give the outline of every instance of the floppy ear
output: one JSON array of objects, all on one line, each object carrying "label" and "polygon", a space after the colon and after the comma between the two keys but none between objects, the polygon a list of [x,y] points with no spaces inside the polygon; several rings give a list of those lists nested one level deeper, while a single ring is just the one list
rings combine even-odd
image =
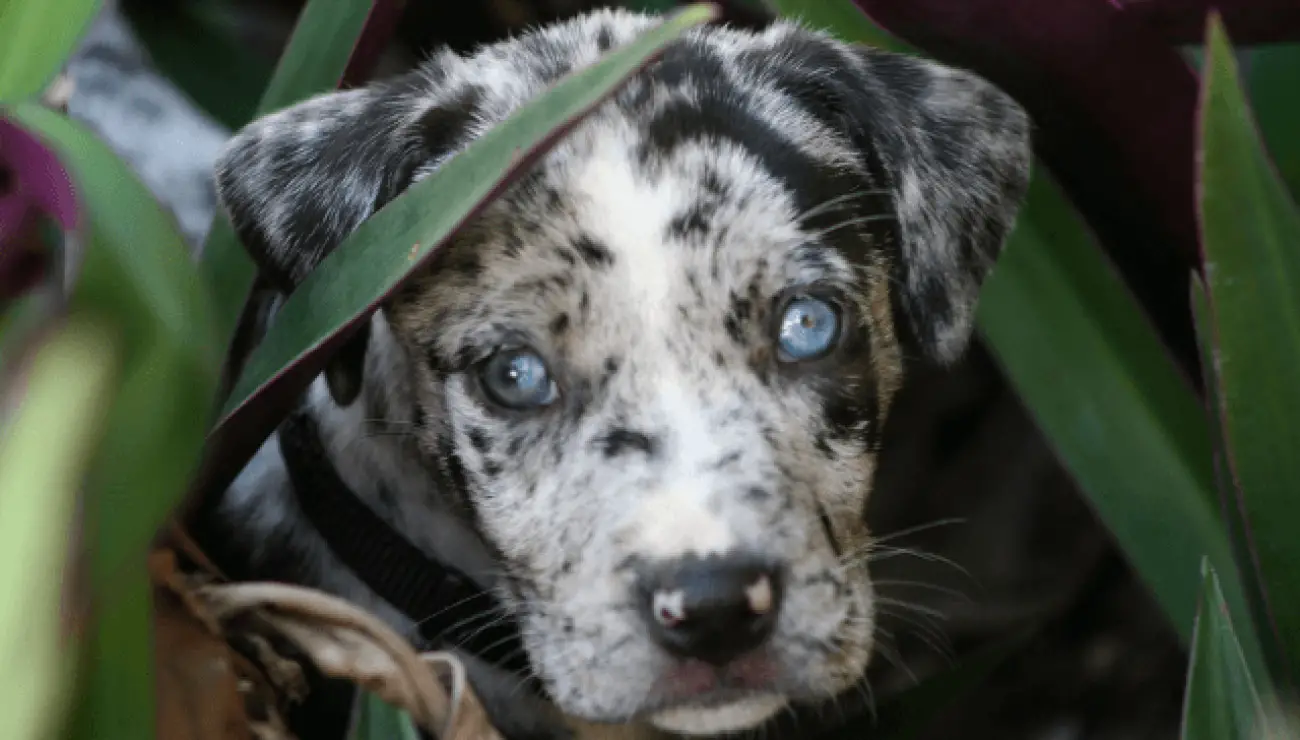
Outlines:
[{"label": "floppy ear", "polygon": [[879,159],[891,192],[900,230],[896,270],[895,305],[904,318],[905,334],[929,357],[943,363],[954,361],[965,348],[973,329],[980,288],[999,255],[1027,191],[1032,159],[1029,116],[1012,98],[979,76],[918,58],[862,48],[851,55],[862,94],[849,97],[846,112],[855,137]]},{"label": "floppy ear", "polygon": [[[358,89],[321,95],[248,124],[229,141],[216,162],[217,193],[240,239],[264,275],[283,293],[291,293],[310,271],[369,216],[409,186],[420,167],[432,167],[467,138],[480,96],[475,87],[449,85],[450,71],[461,60],[447,51],[406,76]],[[340,350],[325,372],[336,402],[347,406],[359,393],[368,331],[363,328]]]},{"label": "floppy ear", "polygon": [[845,44],[819,33],[789,27],[770,42],[764,65],[808,111],[844,134],[860,154],[874,189],[884,184],[898,220],[894,258],[894,306],[904,344],[939,362],[951,362],[962,352],[972,331],[979,290],[1002,248],[1027,189],[1031,164],[1030,123],[1024,110],[1006,94],[979,76],[923,59]]}]

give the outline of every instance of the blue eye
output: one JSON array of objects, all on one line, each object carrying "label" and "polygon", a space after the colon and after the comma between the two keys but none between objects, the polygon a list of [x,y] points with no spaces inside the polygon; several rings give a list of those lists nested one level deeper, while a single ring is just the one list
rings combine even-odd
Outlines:
[{"label": "blue eye", "polygon": [[539,355],[528,349],[510,349],[497,352],[481,368],[480,377],[484,389],[493,400],[503,406],[518,409],[533,408],[548,405],[558,397],[558,391],[545,363]]},{"label": "blue eye", "polygon": [[781,359],[788,362],[804,361],[817,358],[832,349],[839,335],[840,316],[836,308],[827,302],[813,298],[801,297],[788,302],[782,317],[778,341]]}]

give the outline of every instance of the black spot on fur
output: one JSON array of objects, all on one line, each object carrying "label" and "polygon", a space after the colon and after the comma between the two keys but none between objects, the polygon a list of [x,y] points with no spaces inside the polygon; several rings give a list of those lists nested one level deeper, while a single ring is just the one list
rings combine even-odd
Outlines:
[{"label": "black spot on fur", "polygon": [[709,220],[705,211],[706,203],[697,202],[675,217],[669,222],[666,233],[667,239],[681,241],[690,241],[706,235],[709,229]]},{"label": "black spot on fur", "polygon": [[817,511],[819,520],[830,547],[837,558],[842,558],[842,548],[835,535],[830,517],[824,506],[819,501],[817,504]]},{"label": "black spot on fur", "polygon": [[501,467],[496,461],[486,460],[483,465],[482,471],[485,477],[492,478],[499,476],[502,471]]},{"label": "black spot on fur", "polygon": [[601,27],[596,31],[595,41],[598,51],[602,53],[609,51],[613,46],[613,38],[611,30],[607,27]]},{"label": "black spot on fur", "polygon": [[477,452],[482,453],[486,451],[489,447],[489,440],[488,435],[481,429],[477,428],[473,428],[468,431],[467,435],[471,445]]},{"label": "black spot on fur", "polygon": [[605,358],[603,365],[603,374],[600,383],[602,387],[608,384],[612,377],[618,373],[621,367],[621,360],[613,355]]},{"label": "black spot on fur", "polygon": [[756,502],[765,501],[771,497],[771,491],[762,487],[754,486],[747,489],[744,496],[748,501]]},{"label": "black spot on fur", "polygon": [[733,312],[728,312],[723,321],[723,327],[727,334],[736,344],[744,344],[744,337],[743,330],[739,321]]},{"label": "black spot on fur", "polygon": [[631,451],[638,451],[648,456],[653,456],[657,454],[659,449],[659,443],[657,439],[644,433],[624,428],[615,428],[593,439],[592,445],[607,458],[614,458]]},{"label": "black spot on fur", "polygon": [[550,324],[550,330],[553,335],[560,336],[567,332],[570,326],[570,319],[568,313],[560,313]]},{"label": "black spot on fur", "polygon": [[583,235],[574,240],[573,246],[588,266],[595,267],[607,267],[613,264],[614,256],[608,247],[589,236]]},{"label": "black spot on fur", "polygon": [[741,451],[737,450],[733,450],[725,454],[713,463],[709,468],[713,470],[720,470],[733,464],[739,461],[742,455]]}]

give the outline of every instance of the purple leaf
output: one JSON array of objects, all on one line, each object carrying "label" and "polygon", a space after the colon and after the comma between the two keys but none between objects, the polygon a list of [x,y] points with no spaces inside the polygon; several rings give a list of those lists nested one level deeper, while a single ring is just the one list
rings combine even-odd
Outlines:
[{"label": "purple leaf", "polygon": [[1197,235],[1193,191],[1196,76],[1177,50],[1136,20],[1118,0],[854,0],[880,25],[943,61],[973,69],[1003,87],[1027,108],[1034,120],[1037,151],[1145,303],[1145,307],[1186,367],[1195,367],[1197,352],[1186,308],[1186,284],[1182,277],[1197,263]]},{"label": "purple leaf", "polygon": [[341,78],[340,87],[351,88],[366,81],[371,77],[380,57],[394,34],[405,8],[405,0],[374,0],[361,35],[353,49],[346,68]]},{"label": "purple leaf", "polygon": [[48,259],[42,246],[40,229],[44,217],[52,219],[67,232],[75,230],[78,223],[77,201],[69,176],[52,152],[36,137],[9,120],[0,116],[0,306],[33,286],[44,274]]}]

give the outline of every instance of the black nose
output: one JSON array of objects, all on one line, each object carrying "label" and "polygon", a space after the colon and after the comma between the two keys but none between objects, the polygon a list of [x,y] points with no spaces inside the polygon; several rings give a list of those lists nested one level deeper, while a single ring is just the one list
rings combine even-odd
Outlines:
[{"label": "black nose", "polygon": [[702,559],[693,557],[672,563],[643,574],[640,583],[643,610],[652,635],[659,644],[677,656],[702,660],[714,664],[725,663],[758,646],[769,637],[776,622],[781,594],[779,574],[769,564],[744,556],[712,556]]}]

